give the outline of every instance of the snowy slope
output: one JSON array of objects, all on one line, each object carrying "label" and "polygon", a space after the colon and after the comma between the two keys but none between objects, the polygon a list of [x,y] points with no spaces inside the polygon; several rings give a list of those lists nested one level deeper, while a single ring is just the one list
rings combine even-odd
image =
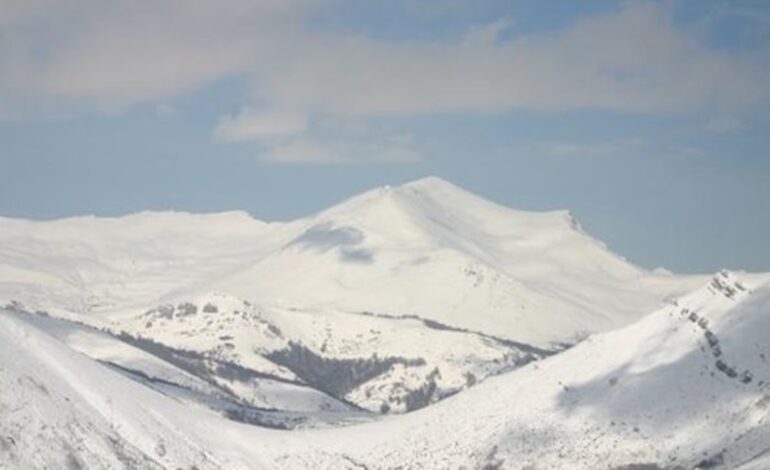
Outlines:
[{"label": "snowy slope", "polygon": [[215,214],[155,213],[146,212],[119,218],[80,217],[41,222],[0,218],[0,299],[20,301],[37,309],[84,314],[110,312],[123,307],[133,311],[144,307],[174,289],[215,276],[222,270],[254,257],[263,247],[263,243],[253,243],[267,231],[267,225],[241,212]]},{"label": "snowy slope", "polygon": [[[338,453],[345,451],[362,468],[559,468],[581,469],[766,468],[770,451],[770,342],[770,276],[739,279],[730,273],[720,273],[705,287],[623,329],[595,336],[563,353],[490,380],[462,394],[415,413],[358,427],[307,434],[318,446],[314,452],[293,455],[289,460],[296,468],[311,465],[332,467],[344,464]],[[348,449],[354,432],[356,451]]]},{"label": "snowy slope", "polygon": [[541,346],[629,323],[664,300],[694,289],[704,278],[676,276],[643,270],[628,263],[585,234],[566,211],[534,213],[508,209],[485,200],[437,178],[427,178],[393,188],[377,188],[313,216],[286,223],[263,223],[241,212],[201,215],[170,213],[143,213],[116,219],[78,218],[39,223],[0,218],[0,301],[21,301],[31,310],[40,309],[63,315],[75,313],[90,315],[92,324],[110,317],[130,316],[163,303],[177,303],[219,291],[256,304],[308,310],[318,309],[397,315],[414,315],[474,331]]},{"label": "snowy slope", "polygon": [[532,344],[567,341],[582,333],[603,330],[625,324],[659,305],[663,299],[683,294],[703,281],[702,277],[682,277],[650,272],[633,266],[584,233],[567,212],[532,213],[508,209],[485,200],[437,178],[427,178],[395,188],[376,188],[308,219],[305,230],[276,251],[234,275],[217,281],[211,289],[225,291],[240,297],[306,309],[323,308],[357,312],[366,311],[387,314],[413,314],[448,324]]},{"label": "snowy slope", "polygon": [[[770,342],[770,276],[723,272],[713,276],[683,276],[637,268],[585,233],[568,212],[525,213],[496,205],[435,177],[398,186],[374,189],[317,214],[290,222],[264,223],[238,211],[220,214],[144,213],[109,219],[86,217],[39,222],[0,218],[0,389],[0,468],[170,468],[225,469],[254,468],[611,468],[765,468],[770,461]],[[561,353],[562,347],[590,334],[587,339]]]},{"label": "snowy slope", "polygon": [[256,468],[360,468],[528,468],[613,469],[715,468],[764,469],[770,452],[770,344],[766,340],[770,325],[770,276],[735,275],[727,272],[716,275],[707,285],[624,328],[591,337],[570,350],[494,378],[429,408],[376,422],[335,429],[285,432],[239,424],[157,393],[72,350],[13,314],[0,312],[0,468],[170,468],[229,469]]},{"label": "snowy slope", "polygon": [[354,314],[329,310],[308,310],[269,308],[253,305],[222,294],[212,294],[184,304],[161,306],[143,313],[134,320],[120,323],[133,338],[144,337],[171,348],[197,354],[223,365],[229,364],[256,375],[256,380],[232,380],[222,384],[257,406],[263,405],[252,400],[252,394],[260,392],[267,376],[312,386],[338,399],[372,411],[404,412],[418,408],[463,389],[489,376],[546,356],[553,352],[472,332],[464,331],[414,317],[395,317],[370,314]]},{"label": "snowy slope", "polygon": [[196,423],[204,427],[207,422],[220,422],[216,416],[183,406],[77,353],[13,315],[0,310],[0,438],[0,467],[9,469],[80,468],[97,469],[138,468],[145,469],[186,467],[203,469],[226,468],[259,468],[257,461],[249,467],[213,458],[208,450],[217,438],[215,433],[204,446],[196,433]]},{"label": "snowy slope", "polygon": [[0,470],[83,469],[145,469],[252,470],[276,468],[276,463],[287,453],[292,454],[301,450],[307,443],[296,434],[235,422],[209,410],[152,389],[125,376],[116,370],[75,351],[15,312],[0,309]]},{"label": "snowy slope", "polygon": [[[267,411],[280,410],[310,413],[325,411],[341,414],[336,420],[342,419],[346,412],[352,411],[351,407],[336,400],[329,396],[303,384],[294,375],[284,380],[254,380],[251,387],[245,386],[241,381],[227,377],[223,372],[218,375],[201,373],[193,358],[187,356],[186,361],[174,361],[172,356],[151,348],[143,349],[119,336],[100,331],[82,324],[41,315],[24,314],[20,312],[19,317],[55,337],[73,349],[114,368],[122,373],[166,394],[223,412],[241,411],[245,408],[252,411],[261,410]],[[280,415],[270,420],[278,424]],[[295,415],[292,422],[300,417]],[[250,393],[242,393],[244,388]]]},{"label": "snowy slope", "polygon": [[[412,411],[464,389],[488,377],[541,358],[589,333],[621,326],[704,281],[702,276],[679,276],[647,271],[631,265],[583,232],[567,211],[536,213],[513,210],[491,203],[438,178],[427,178],[393,188],[377,188],[309,217],[285,223],[262,223],[241,212],[200,215],[180,213],[142,213],[120,218],[83,217],[46,222],[0,219],[0,304],[28,312],[38,311],[110,332],[107,350],[144,351],[159,361],[223,391],[248,406],[297,412],[342,411],[357,407],[376,412]],[[76,343],[77,334],[64,340],[94,358],[136,371],[131,353],[120,363],[111,361],[98,337]],[[160,370],[145,358],[140,372],[166,381]]]}]

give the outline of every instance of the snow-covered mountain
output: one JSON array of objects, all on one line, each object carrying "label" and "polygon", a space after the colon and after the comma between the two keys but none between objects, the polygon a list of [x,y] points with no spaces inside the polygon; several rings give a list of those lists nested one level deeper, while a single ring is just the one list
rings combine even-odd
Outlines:
[{"label": "snow-covered mountain", "polygon": [[263,223],[240,212],[206,215],[170,213],[144,213],[115,219],[79,218],[40,222],[0,219],[0,298],[20,301],[32,309],[61,310],[76,314],[127,315],[165,303],[176,303],[220,291],[255,304],[310,310],[329,309],[346,312],[415,316],[516,341],[545,346],[552,342],[573,340],[576,335],[623,325],[658,305],[662,300],[686,293],[703,281],[703,276],[685,277],[647,271],[632,265],[583,232],[577,222],[565,211],[538,213],[511,210],[478,197],[433,176],[394,188],[377,188],[313,216],[286,223]]},{"label": "snow-covered mountain", "polygon": [[[684,276],[636,267],[584,232],[568,211],[529,213],[501,207],[435,177],[398,186],[374,189],[317,214],[289,222],[261,222],[242,212],[215,214],[143,213],[117,218],[82,217],[44,222],[0,219],[0,468],[463,468],[711,468],[766,461],[768,375],[766,343],[770,302],[770,276],[725,272],[712,276]],[[50,452],[34,453],[50,440]]]},{"label": "snow-covered mountain", "polygon": [[664,299],[693,289],[703,278],[682,278],[642,270],[610,252],[604,245],[585,234],[567,211],[536,213],[516,211],[491,203],[440,179],[426,178],[395,188],[377,188],[304,220],[299,234],[294,234],[269,254],[214,283],[213,289],[283,305],[390,314],[413,314],[420,317],[505,338],[538,345],[572,340],[576,334],[610,328],[629,322]]},{"label": "snow-covered mountain", "polygon": [[[81,333],[85,324],[173,364],[249,407],[302,412],[348,408],[379,412],[403,412],[419,408],[464,389],[492,375],[547,356],[587,334],[623,325],[703,281],[701,276],[686,277],[647,271],[633,266],[584,233],[568,212],[531,213],[513,210],[491,203],[438,178],[426,178],[394,188],[377,188],[309,217],[286,223],[264,223],[240,212],[206,215],[175,213],[144,213],[113,219],[86,217],[43,222],[0,219],[0,303],[28,313],[38,311],[73,322]],[[154,371],[122,365],[144,376]],[[101,353],[78,348],[98,359]]]},{"label": "snow-covered mountain", "polygon": [[770,344],[765,340],[770,327],[770,276],[740,276],[725,272],[717,274],[706,286],[617,331],[595,335],[563,353],[501,375],[428,408],[405,415],[334,429],[287,432],[242,424],[218,416],[210,410],[156,392],[76,352],[14,312],[0,312],[0,460],[4,468],[183,468],[214,469],[277,468],[514,468],[627,469],[706,468],[765,469],[770,463]]},{"label": "snow-covered mountain", "polygon": [[[770,341],[770,275],[741,278],[725,271],[716,275],[709,284],[622,329],[592,337],[564,353],[492,379],[464,393],[426,409],[402,417],[356,427],[315,433],[317,449],[306,454],[296,454],[289,460],[299,468],[304,465],[341,466],[344,454],[363,468],[394,467],[413,468],[562,468],[577,469],[770,468]],[[345,444],[354,432],[359,436],[354,447]]]}]

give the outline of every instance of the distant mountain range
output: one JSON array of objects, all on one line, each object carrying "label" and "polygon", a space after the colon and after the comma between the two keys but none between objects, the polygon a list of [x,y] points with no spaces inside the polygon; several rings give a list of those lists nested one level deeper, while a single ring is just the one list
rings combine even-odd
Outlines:
[{"label": "distant mountain range", "polygon": [[0,218],[0,468],[489,468],[584,468],[588,469],[770,468],[770,326],[770,275],[726,272],[686,276],[636,267],[584,232],[568,211],[526,212],[504,208],[433,176],[397,187],[376,188],[315,215],[288,222],[261,222],[240,211],[219,214],[143,213],[117,218],[81,217],[42,222]]}]

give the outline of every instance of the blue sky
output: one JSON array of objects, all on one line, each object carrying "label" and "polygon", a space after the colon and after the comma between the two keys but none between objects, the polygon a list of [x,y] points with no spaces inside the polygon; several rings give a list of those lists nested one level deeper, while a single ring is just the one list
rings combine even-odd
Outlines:
[{"label": "blue sky", "polygon": [[218,2],[201,0],[113,1],[7,0],[0,9],[0,216],[44,219],[81,214],[118,215],[143,210],[213,211],[243,209],[264,220],[282,220],[308,214],[375,185],[395,184],[430,174],[445,178],[493,200],[522,210],[570,209],[587,230],[622,255],[646,267],[662,266],[683,272],[712,271],[723,267],[770,271],[770,4],[763,1],[471,1],[237,0]]}]

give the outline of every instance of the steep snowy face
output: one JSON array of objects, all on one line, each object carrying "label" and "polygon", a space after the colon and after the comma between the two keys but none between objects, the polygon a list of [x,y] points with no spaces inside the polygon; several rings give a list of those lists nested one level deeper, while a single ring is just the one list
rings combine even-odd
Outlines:
[{"label": "steep snowy face", "polygon": [[[154,382],[169,379],[191,396],[212,395],[246,407],[302,413],[328,412],[408,412],[435,402],[494,375],[547,356],[587,334],[627,324],[703,279],[651,273],[629,264],[583,232],[566,211],[536,213],[513,210],[494,204],[438,178],[427,178],[400,186],[377,188],[310,217],[286,223],[263,223],[241,212],[218,214],[143,213],[116,219],[86,217],[48,222],[35,222],[0,219],[0,304],[30,313],[36,311],[108,331],[109,339],[139,350],[118,358],[104,357],[103,338],[88,334],[89,339],[72,347]],[[143,351],[169,363],[160,365],[136,359]],[[83,330],[61,336],[69,345]]]},{"label": "steep snowy face", "polygon": [[[152,469],[197,468],[201,470],[261,468],[256,452],[250,455],[251,465],[231,460],[226,451],[214,458],[213,451],[218,452],[237,445],[228,442],[228,438],[211,431],[223,420],[213,414],[163,396],[75,352],[31,325],[0,309],[0,468],[19,469],[78,469],[82,468],[127,469]],[[208,429],[210,434],[199,433],[198,429]]]},{"label": "steep snowy face", "polygon": [[289,307],[328,309],[396,315],[410,314],[510,339],[543,345],[556,341],[568,341],[585,332],[598,331],[625,324],[659,305],[662,300],[690,291],[703,277],[683,277],[652,273],[633,266],[584,233],[572,216],[564,211],[537,213],[511,210],[485,200],[438,178],[428,178],[396,187],[377,188],[309,218],[305,229],[278,250],[215,283],[211,290],[223,290],[240,296]]},{"label": "steep snowy face", "polygon": [[306,463],[334,465],[345,441],[354,431],[360,437],[356,452],[347,455],[361,466],[376,466],[376,462],[393,462],[406,468],[529,468],[614,469],[637,468],[766,468],[770,458],[770,345],[766,339],[770,326],[770,276],[738,276],[725,272],[715,275],[705,287],[666,306],[626,328],[594,336],[566,352],[500,376],[427,409],[396,419],[357,427],[317,433],[316,450],[292,456],[290,461],[299,468]]},{"label": "steep snowy face", "polygon": [[414,316],[517,341],[545,346],[552,342],[571,341],[577,336],[626,324],[659,304],[661,300],[686,292],[703,279],[651,273],[630,264],[584,233],[567,211],[536,213],[513,210],[494,204],[438,178],[427,178],[397,187],[376,188],[311,217],[290,222],[265,224],[239,212],[205,215],[170,213],[143,213],[116,219],[78,218],[47,222],[35,222],[0,219],[0,301],[20,301],[32,309],[42,309],[62,315],[93,313],[90,322],[101,322],[105,315],[133,317],[138,312],[167,302],[178,303],[212,292],[223,292],[254,303],[309,310],[316,309]]},{"label": "steep snowy face", "polygon": [[155,392],[76,352],[12,314],[0,311],[0,459],[12,468],[181,468],[220,469],[261,468],[379,468],[384,463],[393,468],[525,468],[622,469],[709,468],[764,469],[770,461],[770,348],[765,337],[770,328],[770,276],[739,276],[725,272],[715,275],[705,287],[669,304],[623,329],[593,336],[568,351],[496,377],[424,410],[375,422],[334,429],[285,432],[238,424],[183,400]]}]

